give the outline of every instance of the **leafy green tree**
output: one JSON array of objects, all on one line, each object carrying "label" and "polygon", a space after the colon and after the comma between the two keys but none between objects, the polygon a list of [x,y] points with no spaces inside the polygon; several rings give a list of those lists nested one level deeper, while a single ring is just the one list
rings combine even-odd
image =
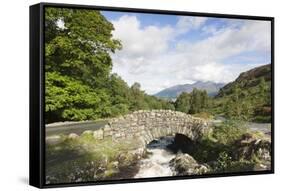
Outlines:
[{"label": "leafy green tree", "polygon": [[93,89],[87,85],[85,85],[80,81],[79,81],[67,76],[62,76],[55,72],[47,72],[46,75],[46,117],[47,123],[56,121],[73,120],[80,120],[95,119],[108,116],[109,112],[108,108],[110,104],[109,100],[109,96],[102,90],[97,91],[93,91]]},{"label": "leafy green tree", "polygon": [[261,79],[260,77],[258,88],[258,99],[260,99],[260,102],[264,105],[271,105],[271,93],[269,93],[270,91],[270,86],[268,82],[267,84],[264,78],[265,77],[262,77]]},{"label": "leafy green tree", "polygon": [[250,119],[254,112],[253,107],[249,101],[242,101],[241,108],[242,106],[242,118],[245,120],[250,120]]},{"label": "leafy green tree", "polygon": [[123,103],[129,105],[130,89],[126,82],[119,76],[116,74],[112,74],[108,82],[108,90],[110,90],[110,94],[112,98],[112,104],[118,104]]},{"label": "leafy green tree", "polygon": [[167,101],[163,100],[161,101],[162,103],[162,109],[171,110],[175,110],[175,107],[173,102],[171,101]]},{"label": "leafy green tree", "polygon": [[46,52],[45,56],[46,60],[46,71],[54,71],[58,72],[62,75],[72,76],[74,78],[82,81],[92,86],[97,87],[103,86],[104,82],[109,76],[112,66],[112,62],[110,56],[110,52],[114,53],[116,49],[121,49],[121,44],[119,41],[112,38],[113,25],[105,19],[103,15],[98,11],[78,9],[52,8],[47,8],[45,14],[45,42],[46,46],[45,48]]},{"label": "leafy green tree", "polygon": [[180,94],[177,98],[175,102],[175,108],[178,112],[179,111],[186,113],[189,113],[190,109],[190,101],[191,97],[189,93],[184,92]]},{"label": "leafy green tree", "polygon": [[195,87],[191,93],[187,93],[185,92],[181,93],[175,102],[175,109],[182,112],[194,114],[197,113],[204,111],[209,108],[210,102],[210,101],[206,90],[198,90]]},{"label": "leafy green tree", "polygon": [[204,109],[206,109],[208,105],[208,96],[206,91],[205,90],[201,91],[195,88],[194,88],[192,92],[191,91],[190,106],[190,113],[193,114],[198,113],[204,111]]},{"label": "leafy green tree", "polygon": [[171,110],[175,110],[175,108],[173,102],[169,102],[171,101],[161,99],[154,96],[148,95],[145,94],[144,100],[147,104],[148,105],[148,109],[162,109]]},{"label": "leafy green tree", "polygon": [[262,96],[266,93],[267,89],[267,87],[264,77],[262,77],[261,79],[260,77],[259,84],[259,90]]},{"label": "leafy green tree", "polygon": [[231,99],[235,102],[237,102],[239,100],[241,92],[241,90],[237,84],[235,84],[232,89],[232,94]]},{"label": "leafy green tree", "polygon": [[131,88],[132,92],[136,94],[140,93],[141,89],[141,87],[140,83],[136,82],[131,86]]},{"label": "leafy green tree", "polygon": [[98,11],[77,9],[51,8],[47,8],[45,14],[45,48],[46,92],[46,115],[47,122],[66,120],[79,120],[94,119],[110,115],[110,95],[104,86],[109,79],[112,64],[110,56],[115,50],[121,48],[120,42],[112,38],[113,25],[104,18]]},{"label": "leafy green tree", "polygon": [[141,85],[139,83],[135,82],[131,87],[130,90],[131,94],[130,103],[131,101],[130,109],[133,111],[145,109],[149,109],[149,105],[145,101],[145,95],[143,91],[141,89]]},{"label": "leafy green tree", "polygon": [[125,114],[129,112],[130,100],[130,89],[126,82],[119,76],[116,74],[112,74],[108,82],[108,88],[107,88],[109,91],[112,108],[111,111],[111,115],[114,116],[121,115]]},{"label": "leafy green tree", "polygon": [[202,110],[208,108],[209,104],[209,98],[206,90],[202,90],[204,91],[201,91],[201,103],[202,101],[201,105],[202,103],[202,109],[201,107]]}]

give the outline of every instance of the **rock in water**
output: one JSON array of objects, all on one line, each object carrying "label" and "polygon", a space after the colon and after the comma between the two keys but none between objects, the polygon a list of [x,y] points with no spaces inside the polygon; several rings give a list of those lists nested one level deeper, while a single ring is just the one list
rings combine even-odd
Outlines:
[{"label": "rock in water", "polygon": [[75,139],[80,138],[78,137],[80,136],[75,133],[70,133],[68,136],[69,139]]},{"label": "rock in water", "polygon": [[175,173],[174,175],[180,175],[178,176],[187,175],[195,175],[204,174],[208,172],[209,172],[209,167],[206,165],[198,164],[198,163],[193,157],[188,154],[184,154],[180,153],[182,154],[177,154],[177,156],[170,161],[170,166],[174,169]]},{"label": "rock in water", "polygon": [[236,141],[235,145],[237,147],[234,153],[234,158],[237,160],[252,160],[255,158],[259,160],[260,165],[258,169],[268,169],[270,168],[271,158],[271,144],[270,140],[262,139],[254,137],[252,134],[246,133],[248,134],[244,134],[240,140]]},{"label": "rock in water", "polygon": [[249,134],[244,134],[240,140],[236,141],[235,145],[237,146],[237,152],[235,152],[235,156],[234,157],[238,160],[244,159],[247,160],[251,160],[254,154],[260,160],[270,160],[271,144],[269,140],[262,139],[256,138],[253,135]]}]

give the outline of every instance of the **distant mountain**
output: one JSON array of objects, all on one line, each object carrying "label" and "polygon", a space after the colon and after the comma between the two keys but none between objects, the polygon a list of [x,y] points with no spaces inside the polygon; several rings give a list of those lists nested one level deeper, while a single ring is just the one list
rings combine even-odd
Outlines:
[{"label": "distant mountain", "polygon": [[228,96],[232,94],[235,87],[239,87],[242,90],[249,91],[255,89],[260,83],[262,78],[263,79],[264,79],[266,83],[270,83],[271,81],[271,64],[267,64],[269,65],[265,65],[258,67],[254,68],[248,71],[241,73],[238,78],[234,81],[225,85],[223,88],[221,88],[217,96],[218,97]]},{"label": "distant mountain", "polygon": [[154,96],[164,98],[175,98],[183,92],[187,92],[188,93],[192,92],[193,89],[196,88],[200,90],[206,90],[209,96],[215,96],[218,92],[225,84],[223,83],[216,83],[209,81],[206,82],[198,81],[192,84],[186,84],[173,86],[169,88],[167,88],[155,94]]}]

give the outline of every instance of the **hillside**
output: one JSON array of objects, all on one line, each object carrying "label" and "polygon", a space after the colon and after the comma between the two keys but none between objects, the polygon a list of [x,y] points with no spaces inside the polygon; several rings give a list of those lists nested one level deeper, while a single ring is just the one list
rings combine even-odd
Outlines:
[{"label": "hillside", "polygon": [[227,84],[222,88],[219,91],[217,96],[215,97],[221,97],[225,95],[229,95],[231,94],[234,87],[236,86],[243,89],[247,90],[249,88],[253,88],[257,87],[260,83],[261,79],[264,79],[266,83],[271,82],[271,64],[267,64],[269,65],[265,65],[258,67],[254,68],[248,71],[241,73],[237,79],[233,82]]},{"label": "hillside", "polygon": [[242,118],[246,120],[249,120],[261,122],[269,122],[271,119],[271,64],[257,67],[245,72],[241,73],[237,79],[221,88],[218,94],[214,100],[215,104],[214,109],[215,113],[223,113],[225,116],[233,118]]},{"label": "hillside", "polygon": [[156,97],[167,98],[175,98],[183,92],[187,92],[188,93],[192,92],[193,89],[196,88],[200,90],[206,90],[209,96],[215,96],[218,92],[220,88],[224,86],[224,84],[222,83],[216,83],[208,81],[206,82],[199,81],[192,84],[186,84],[173,86],[165,89],[155,94]]}]

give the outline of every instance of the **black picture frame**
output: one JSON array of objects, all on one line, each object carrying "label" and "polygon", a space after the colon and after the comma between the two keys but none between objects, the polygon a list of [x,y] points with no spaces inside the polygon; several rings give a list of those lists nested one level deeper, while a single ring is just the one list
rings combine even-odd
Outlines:
[{"label": "black picture frame", "polygon": [[[129,183],[173,180],[201,178],[220,177],[250,175],[269,174],[274,173],[274,125],[274,17],[225,14],[178,11],[147,9],[142,9],[118,7],[110,7],[86,5],[63,4],[45,3],[40,3],[31,6],[29,11],[30,15],[30,86],[30,109],[29,150],[29,184],[39,188],[48,188],[74,186],[96,185],[105,184]],[[271,77],[272,81],[271,86],[271,92],[272,98],[271,102],[272,108],[271,112],[272,118],[271,143],[271,170],[233,173],[212,174],[202,175],[179,176],[150,178],[113,180],[107,181],[89,182],[69,183],[53,184],[49,185],[45,184],[45,126],[44,112],[45,110],[45,85],[44,62],[44,56],[45,52],[44,47],[44,11],[46,7],[51,7],[79,9],[91,9],[107,11],[146,13],[173,15],[200,16],[209,17],[243,19],[254,20],[271,21]]]}]

